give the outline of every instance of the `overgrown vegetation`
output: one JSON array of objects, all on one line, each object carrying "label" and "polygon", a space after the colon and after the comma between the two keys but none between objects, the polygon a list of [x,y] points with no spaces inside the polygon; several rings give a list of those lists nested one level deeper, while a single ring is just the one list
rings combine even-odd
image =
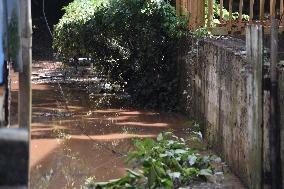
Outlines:
[{"label": "overgrown vegetation", "polygon": [[125,177],[107,182],[100,182],[96,183],[94,178],[87,179],[86,185],[82,189],[93,189],[91,188],[102,189],[131,188],[135,189],[158,188],[178,188],[188,186],[195,181],[206,181],[206,177],[216,174],[212,164],[219,157],[213,156],[203,156],[197,153],[192,149],[188,147],[185,140],[174,135],[170,132],[158,134],[157,141],[151,139],[139,140],[135,141],[136,150],[130,153],[126,161],[132,165],[134,169],[142,169],[136,172],[128,169]]},{"label": "overgrown vegetation", "polygon": [[185,35],[187,28],[187,23],[186,18],[177,18],[175,12],[175,8],[170,3],[165,0],[111,0],[102,2],[97,0],[76,0],[65,8],[66,12],[62,19],[55,27],[54,38],[54,47],[63,61],[67,63],[74,62],[80,57],[85,57],[95,64],[97,71],[102,75],[107,76],[113,82],[125,87],[125,89],[137,103],[142,105],[147,108],[154,108],[172,110],[177,108],[178,100],[177,92],[178,90],[178,65],[176,61],[176,54],[179,48],[178,41]]}]

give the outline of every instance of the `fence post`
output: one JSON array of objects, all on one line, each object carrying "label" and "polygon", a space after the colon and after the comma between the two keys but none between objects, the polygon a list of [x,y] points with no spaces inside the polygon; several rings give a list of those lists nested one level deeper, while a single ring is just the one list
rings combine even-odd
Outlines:
[{"label": "fence post", "polygon": [[263,31],[262,26],[258,25],[250,25],[246,27],[246,42],[247,58],[248,62],[251,66],[251,69],[248,75],[247,82],[247,101],[248,123],[249,145],[249,161],[250,189],[258,189],[262,188],[262,126],[263,102],[262,97],[263,67]]},{"label": "fence post", "polygon": [[26,128],[29,132],[28,141],[30,141],[31,127],[30,129],[31,123],[32,101],[31,77],[32,61],[32,31],[31,8],[31,0],[19,0],[20,4],[21,10],[20,8],[21,20],[21,27],[22,49],[22,56],[23,68],[22,72],[19,72],[19,102],[18,106],[19,108],[18,112],[19,116],[19,127]]},{"label": "fence post", "polygon": [[32,36],[31,19],[31,15],[30,0],[22,0],[20,1],[21,11],[21,19],[22,29],[21,33],[22,41],[23,57],[22,55],[23,63],[23,71],[19,73],[19,126],[22,127],[29,129],[29,128],[31,121],[31,80],[30,82],[31,76],[31,69],[32,57],[31,53],[32,43]]}]

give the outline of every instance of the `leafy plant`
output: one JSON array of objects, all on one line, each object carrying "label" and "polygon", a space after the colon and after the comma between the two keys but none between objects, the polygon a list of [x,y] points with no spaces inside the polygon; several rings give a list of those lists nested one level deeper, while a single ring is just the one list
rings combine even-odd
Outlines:
[{"label": "leafy plant", "polygon": [[151,139],[139,140],[135,141],[136,150],[130,153],[128,156],[127,162],[132,165],[134,169],[141,169],[139,174],[128,169],[125,177],[107,182],[100,182],[96,183],[95,180],[89,180],[83,188],[88,189],[93,188],[104,189],[127,188],[138,188],[142,189],[149,188],[177,188],[187,186],[192,182],[198,180],[206,180],[206,176],[210,176],[214,174],[214,170],[211,164],[216,158],[215,156],[201,156],[192,149],[187,146],[185,140],[174,135],[170,132],[165,132],[158,135],[157,142]]}]

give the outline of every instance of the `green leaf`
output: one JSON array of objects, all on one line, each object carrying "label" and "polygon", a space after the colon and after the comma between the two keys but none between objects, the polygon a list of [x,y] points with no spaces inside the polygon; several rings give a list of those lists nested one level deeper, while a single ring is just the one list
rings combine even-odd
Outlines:
[{"label": "green leaf", "polygon": [[187,151],[183,149],[177,149],[173,152],[175,152],[175,154],[183,154],[187,153]]},{"label": "green leaf", "polygon": [[161,132],[159,135],[158,133],[157,140],[158,141],[164,140],[163,139],[163,134]]},{"label": "green leaf", "polygon": [[168,173],[169,176],[174,180],[175,179],[179,179],[181,177],[181,173],[179,172],[174,172],[172,173]]},{"label": "green leaf", "polygon": [[208,176],[212,176],[213,175],[213,171],[210,169],[201,169],[199,173],[199,175]]},{"label": "green leaf", "polygon": [[150,188],[154,188],[155,187],[156,179],[157,181],[157,176],[154,166],[151,166],[148,178],[148,187]]},{"label": "green leaf", "polygon": [[129,169],[127,169],[127,173],[128,172],[130,176],[135,176],[132,178],[141,178],[141,175],[140,174],[133,171]]},{"label": "green leaf", "polygon": [[196,155],[189,155],[188,158],[190,166],[194,165],[196,163],[197,157]]}]

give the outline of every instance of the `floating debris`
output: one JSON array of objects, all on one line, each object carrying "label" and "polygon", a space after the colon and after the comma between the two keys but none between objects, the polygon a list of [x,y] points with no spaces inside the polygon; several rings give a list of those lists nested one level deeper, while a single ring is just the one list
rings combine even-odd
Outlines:
[{"label": "floating debris", "polygon": [[74,113],[68,112],[44,112],[46,113],[42,113],[41,116],[46,117],[70,117],[74,115]]}]

